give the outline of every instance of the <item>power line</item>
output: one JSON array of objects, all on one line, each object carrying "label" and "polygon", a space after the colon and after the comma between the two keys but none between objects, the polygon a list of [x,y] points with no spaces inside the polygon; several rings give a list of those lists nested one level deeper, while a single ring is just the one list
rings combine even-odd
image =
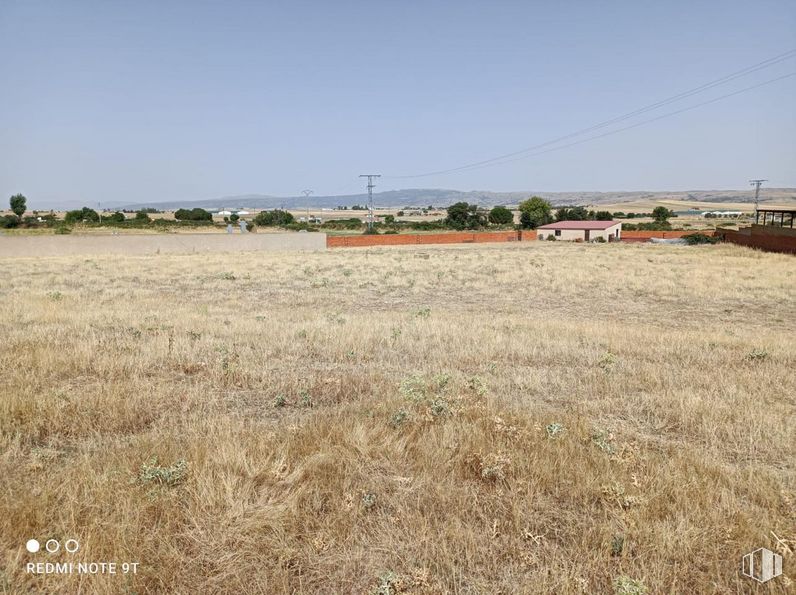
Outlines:
[{"label": "power line", "polygon": [[[567,139],[585,134],[648,112],[732,81],[736,79],[769,67],[796,56],[796,48],[730,74],[720,78],[619,116],[545,142],[523,149],[488,159],[456,167],[419,174],[409,175],[385,176],[390,179],[407,179],[433,176],[479,168],[491,164],[501,162],[506,159],[534,151],[541,148],[555,144]],[[733,95],[729,94],[721,98]]]},{"label": "power line", "polygon": [[677,115],[697,108],[717,102],[730,97],[762,87],[796,75],[796,71],[788,74],[753,85],[712,99],[652,118],[644,120],[630,125],[566,144],[539,151],[510,159],[469,167],[468,171],[480,169],[497,165],[502,165],[567,148],[609,136],[653,122]]}]

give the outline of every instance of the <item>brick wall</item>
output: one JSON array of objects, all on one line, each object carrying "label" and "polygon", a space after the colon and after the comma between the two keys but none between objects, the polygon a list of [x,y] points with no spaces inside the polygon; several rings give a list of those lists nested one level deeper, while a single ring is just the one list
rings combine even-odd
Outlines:
[{"label": "brick wall", "polygon": [[652,238],[671,239],[684,237],[682,236],[699,233],[712,237],[716,234],[713,230],[700,230],[678,231],[628,231],[622,230],[621,235],[622,240],[626,239],[631,241],[644,240]]},{"label": "brick wall", "polygon": [[766,233],[746,233],[731,231],[724,231],[722,234],[724,240],[736,244],[761,249],[767,251],[792,254],[796,254],[796,237],[788,235],[777,236]]},{"label": "brick wall", "polygon": [[536,239],[536,231],[504,231],[500,232],[459,232],[424,234],[398,234],[327,236],[327,247],[357,247],[435,244],[482,243],[527,241]]}]

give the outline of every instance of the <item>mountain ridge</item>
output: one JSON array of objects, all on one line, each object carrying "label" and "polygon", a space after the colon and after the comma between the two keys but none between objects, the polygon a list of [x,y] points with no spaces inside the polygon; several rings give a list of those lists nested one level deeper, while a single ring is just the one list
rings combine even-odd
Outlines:
[{"label": "mountain ridge", "polygon": [[[556,205],[595,205],[646,200],[686,200],[717,203],[731,202],[754,203],[754,193],[750,190],[635,191],[544,192],[540,191],[522,191],[504,192],[482,191],[464,191],[444,189],[404,189],[374,193],[374,205],[378,207],[399,207],[424,206],[445,207],[456,202],[463,201],[487,207],[499,205],[514,205],[531,196],[540,196]],[[233,208],[268,209],[276,208],[297,209],[308,207],[313,208],[333,208],[340,206],[365,205],[368,200],[367,194],[331,195],[312,196],[308,199],[302,196],[282,197],[272,195],[251,193],[210,199],[131,203],[118,207],[131,210],[150,207],[165,210],[197,207],[210,209],[223,207]],[[761,202],[769,202],[773,200],[796,200],[796,188],[765,188],[761,194]]]}]

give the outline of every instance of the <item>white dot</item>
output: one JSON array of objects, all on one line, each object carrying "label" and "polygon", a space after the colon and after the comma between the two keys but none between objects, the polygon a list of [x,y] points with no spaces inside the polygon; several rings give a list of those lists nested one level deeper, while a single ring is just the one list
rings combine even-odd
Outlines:
[{"label": "white dot", "polygon": [[31,539],[27,541],[26,546],[27,551],[31,553],[35,553],[39,551],[40,547],[40,543],[35,539]]},{"label": "white dot", "polygon": [[67,552],[71,553],[75,553],[79,548],[79,542],[74,539],[69,539],[65,542],[64,546]]}]

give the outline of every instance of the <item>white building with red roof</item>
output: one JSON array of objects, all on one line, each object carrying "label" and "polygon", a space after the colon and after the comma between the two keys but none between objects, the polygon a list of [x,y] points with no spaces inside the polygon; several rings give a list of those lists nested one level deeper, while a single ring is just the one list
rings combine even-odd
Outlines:
[{"label": "white building with red roof", "polygon": [[621,234],[621,221],[560,221],[558,222],[544,225],[537,227],[537,238],[547,240],[553,238],[557,240],[580,241],[591,241],[601,238],[607,242],[620,240]]}]

